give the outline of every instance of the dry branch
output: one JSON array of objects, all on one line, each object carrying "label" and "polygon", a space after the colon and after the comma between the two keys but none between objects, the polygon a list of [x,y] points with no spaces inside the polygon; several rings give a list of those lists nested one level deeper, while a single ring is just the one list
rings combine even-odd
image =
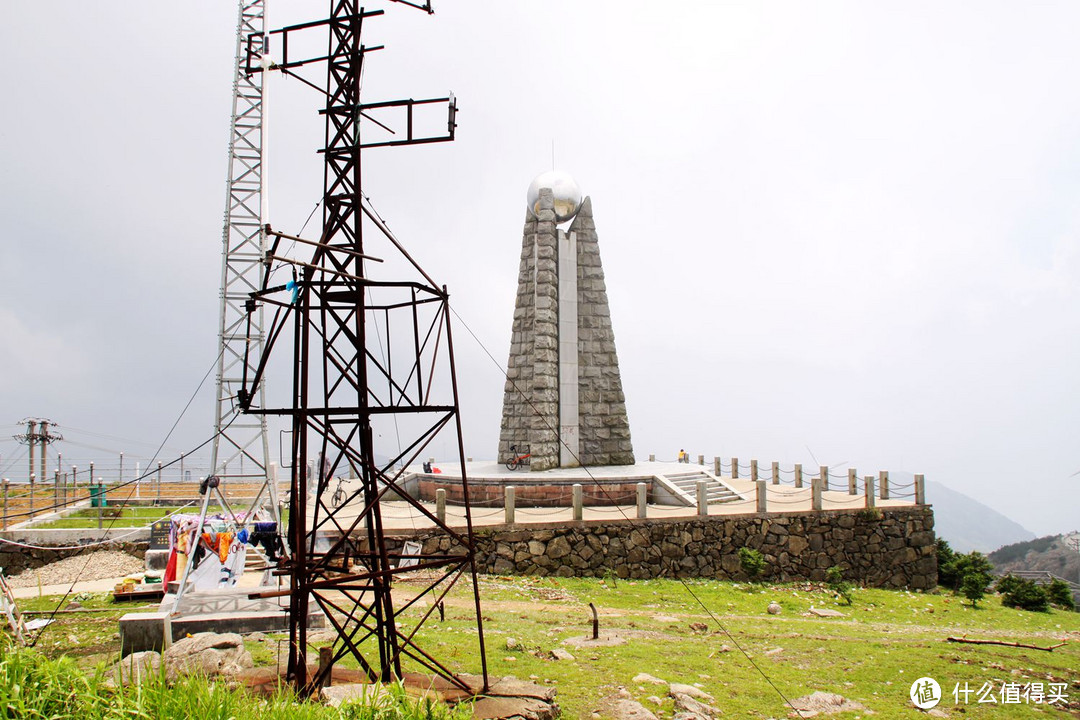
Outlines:
[{"label": "dry branch", "polygon": [[1039,650],[1051,652],[1055,649],[1064,646],[1067,642],[1062,642],[1058,644],[1047,647],[1012,642],[993,640],[982,640],[952,637],[947,637],[948,642],[972,644],[985,645],[996,645],[1020,648]]}]

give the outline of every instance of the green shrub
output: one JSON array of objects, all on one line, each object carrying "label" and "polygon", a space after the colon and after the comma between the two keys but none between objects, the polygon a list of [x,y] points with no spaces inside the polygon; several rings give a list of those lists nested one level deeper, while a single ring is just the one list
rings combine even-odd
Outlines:
[{"label": "green shrub", "polygon": [[853,585],[843,579],[843,570],[838,566],[832,566],[826,570],[825,578],[828,589],[843,601],[845,605],[851,605]]},{"label": "green shrub", "polygon": [[1065,609],[1075,611],[1075,602],[1072,591],[1068,583],[1062,580],[1055,578],[1046,588],[1046,593],[1051,604]]},{"label": "green shrub", "polygon": [[[939,584],[949,588],[956,594],[961,593],[961,585],[968,574],[984,575],[987,583],[983,586],[989,585],[992,577],[993,566],[983,554],[977,551],[966,554],[953,554],[952,558],[946,564],[943,569],[939,564]],[[941,557],[939,548],[939,558]]]},{"label": "green shrub", "polygon": [[943,587],[954,588],[957,582],[954,565],[956,557],[956,553],[952,549],[948,542],[941,538],[936,539],[936,551],[938,563],[938,584]]},{"label": "green shrub", "polygon": [[962,578],[960,589],[961,594],[966,598],[971,601],[973,607],[977,607],[977,602],[985,596],[986,590],[991,580],[990,574],[979,572],[969,572]]},{"label": "green shrub", "polygon": [[1049,598],[1045,590],[1029,580],[1014,578],[1015,583],[1010,582],[1008,591],[1002,595],[1002,604],[1006,606],[1030,611],[1045,612],[1049,611]]},{"label": "green shrub", "polygon": [[995,590],[999,593],[1003,595],[1014,591],[1021,580],[1010,573],[1003,576],[998,579],[995,585]]},{"label": "green shrub", "polygon": [[765,566],[765,560],[763,555],[758,551],[752,548],[746,547],[738,549],[738,553],[742,569],[752,581],[761,573]]}]

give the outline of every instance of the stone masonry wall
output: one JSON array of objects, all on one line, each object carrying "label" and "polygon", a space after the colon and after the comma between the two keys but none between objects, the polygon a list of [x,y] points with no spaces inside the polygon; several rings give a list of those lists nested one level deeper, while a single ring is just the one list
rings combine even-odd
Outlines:
[{"label": "stone masonry wall", "polygon": [[524,229],[519,269],[518,289],[513,320],[511,344],[507,368],[507,378],[504,389],[504,400],[497,461],[504,463],[510,458],[509,445],[528,444],[532,413],[527,401],[532,387],[533,368],[532,359],[534,310],[535,241],[536,221],[528,212]]},{"label": "stone masonry wall", "polygon": [[580,461],[584,466],[631,465],[635,462],[616,349],[604,274],[592,212],[591,198],[586,197],[568,232],[577,233],[578,300],[579,390],[579,417],[581,444]]},{"label": "stone masonry wall", "polygon": [[529,411],[531,426],[529,437],[531,454],[530,465],[532,470],[541,471],[559,467],[559,367],[558,242],[552,191],[544,188],[539,196],[540,208],[537,217],[535,241],[536,255],[533,363],[532,402]]},{"label": "stone masonry wall", "polygon": [[[829,566],[841,566],[846,579],[874,587],[930,590],[937,586],[937,569],[933,510],[928,505],[898,508],[688,518],[552,524],[541,526],[504,526],[475,529],[478,570],[487,573],[599,577],[611,571],[621,578],[694,577],[744,580],[737,552],[743,546],[759,550],[767,559],[762,579],[781,582],[805,580],[822,581]],[[444,539],[420,534],[426,552],[434,552]]]},{"label": "stone masonry wall", "polygon": [[0,544],[0,567],[4,572],[5,576],[13,576],[29,568],[38,568],[69,557],[81,555],[98,550],[120,550],[140,559],[144,557],[147,551],[149,543],[145,541],[139,542],[126,542],[120,541],[90,548],[64,549],[26,548]]}]

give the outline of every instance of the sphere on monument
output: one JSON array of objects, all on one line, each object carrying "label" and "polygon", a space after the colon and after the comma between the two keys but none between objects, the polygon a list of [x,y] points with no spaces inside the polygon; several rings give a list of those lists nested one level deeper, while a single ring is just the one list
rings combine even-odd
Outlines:
[{"label": "sphere on monument", "polygon": [[555,213],[557,222],[563,222],[572,218],[580,208],[583,198],[582,191],[574,179],[568,173],[553,170],[542,173],[535,178],[530,185],[527,194],[528,209],[535,217],[539,211],[539,196],[541,188],[549,188],[553,191]]}]

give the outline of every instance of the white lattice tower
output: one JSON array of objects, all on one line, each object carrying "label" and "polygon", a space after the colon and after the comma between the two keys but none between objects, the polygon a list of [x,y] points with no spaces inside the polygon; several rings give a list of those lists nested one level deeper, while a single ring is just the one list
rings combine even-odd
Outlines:
[{"label": "white lattice tower", "polygon": [[[265,415],[238,414],[236,397],[243,384],[245,369],[251,376],[262,352],[264,340],[262,309],[249,313],[244,309],[250,293],[261,288],[264,273],[266,189],[264,171],[264,74],[244,72],[245,44],[250,36],[263,34],[265,27],[265,6],[263,0],[240,0],[230,136],[221,287],[220,343],[215,424],[216,435],[212,445],[211,472],[223,477],[256,481],[266,479],[269,453]],[[262,406],[264,394],[261,382],[254,401]]]}]

